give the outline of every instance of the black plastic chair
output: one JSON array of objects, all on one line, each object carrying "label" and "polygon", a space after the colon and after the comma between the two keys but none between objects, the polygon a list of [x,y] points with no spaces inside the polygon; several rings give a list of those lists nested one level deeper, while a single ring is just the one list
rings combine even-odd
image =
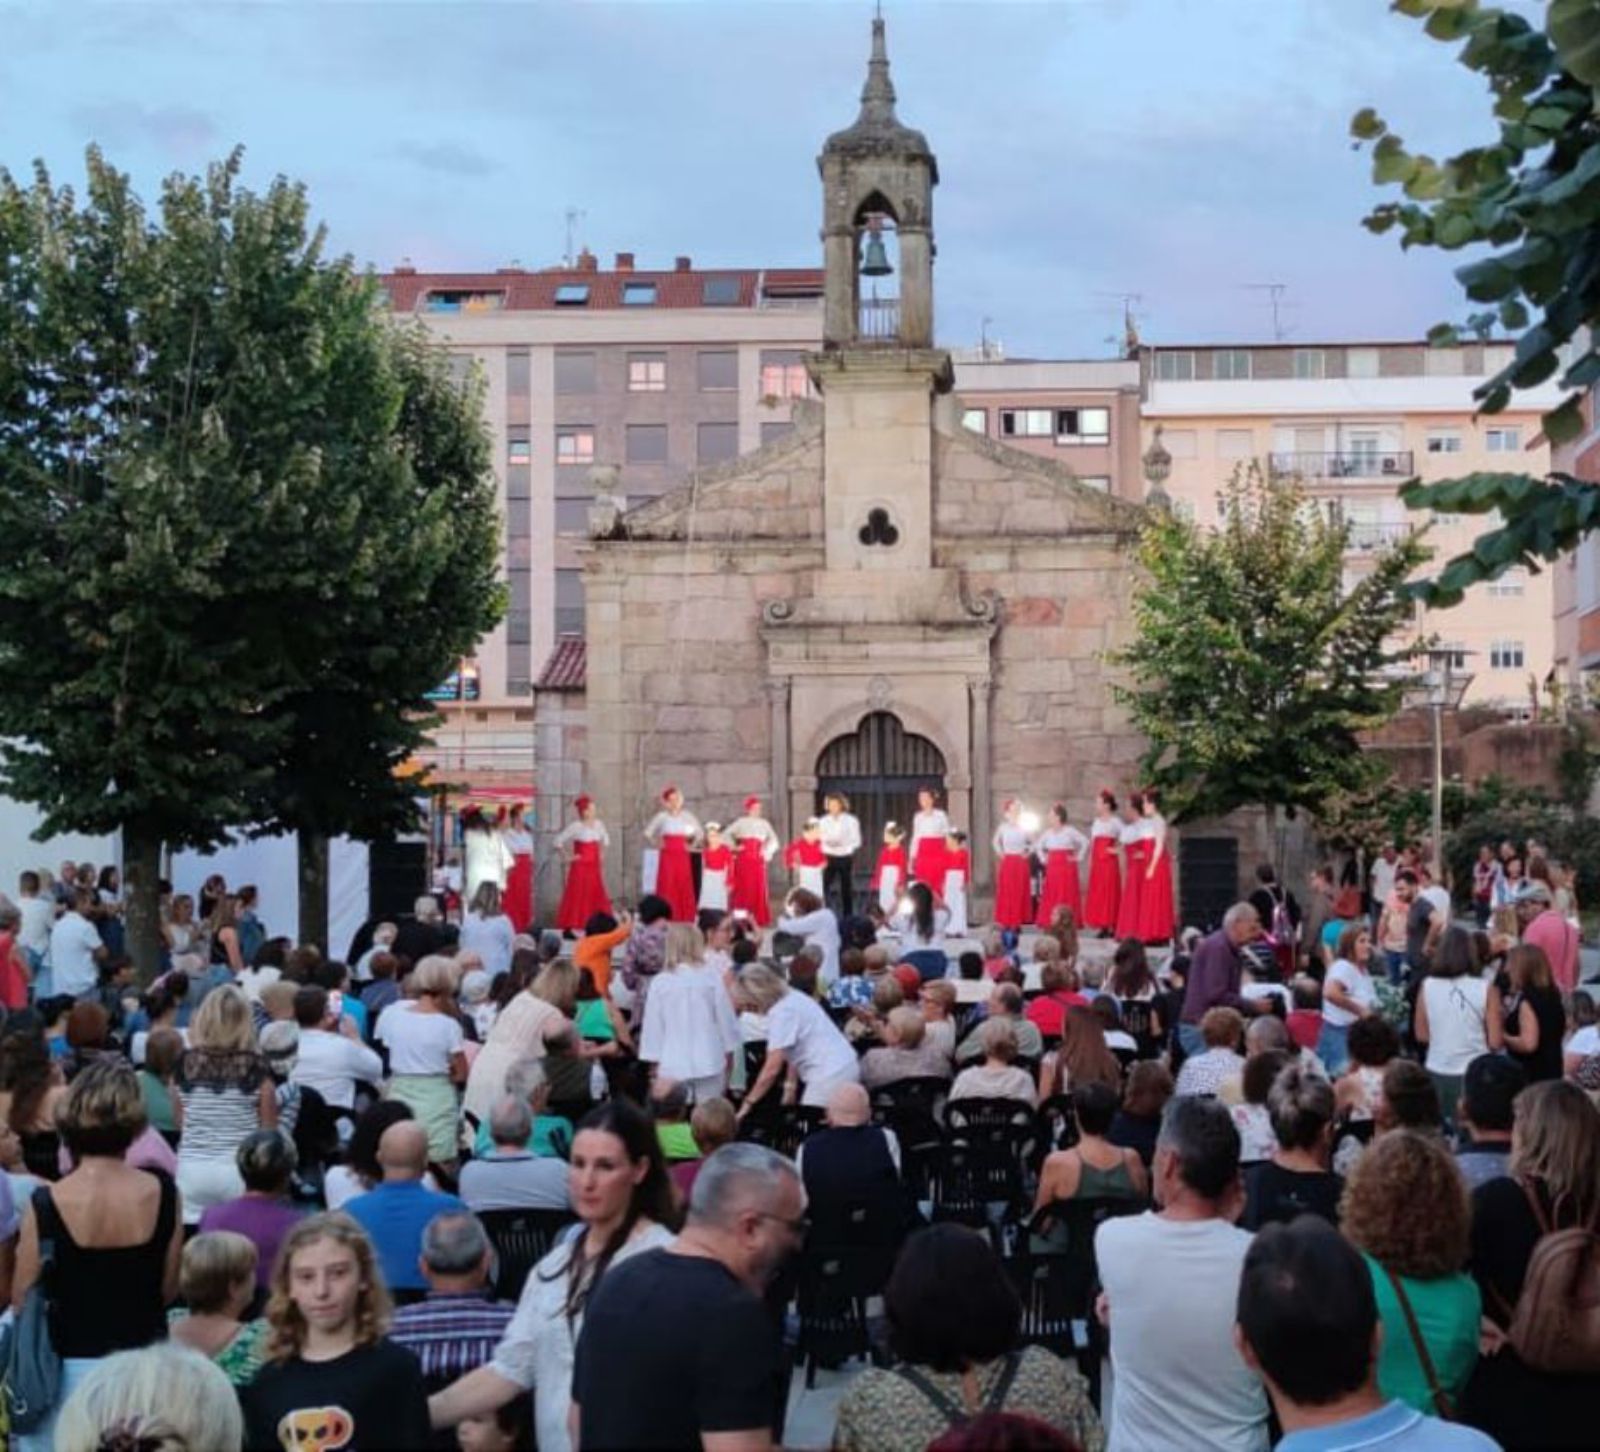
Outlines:
[{"label": "black plastic chair", "polygon": [[1077,1143],[1079,1136],[1075,1114],[1070,1094],[1063,1093],[1050,1096],[1040,1104],[1037,1114],[1042,1140],[1041,1164],[1043,1156],[1073,1147]]},{"label": "black plastic chair", "polygon": [[768,1112],[762,1104],[742,1121],[739,1138],[764,1145],[789,1158],[794,1158],[800,1146],[809,1135],[825,1125],[825,1111],[820,1108],[799,1105],[779,1106]]},{"label": "black plastic chair", "polygon": [[814,1221],[799,1263],[796,1302],[798,1321],[796,1354],[805,1358],[807,1390],[813,1388],[817,1366],[835,1368],[849,1358],[872,1355],[867,1316],[868,1301],[883,1292],[912,1219],[904,1205],[888,1201],[848,1201],[830,1209],[813,1208]]},{"label": "black plastic chair", "polygon": [[946,1102],[945,1123],[948,1145],[970,1150],[979,1158],[987,1203],[1007,1205],[1013,1213],[1024,1213],[1029,1199],[1029,1180],[1036,1162],[1041,1136],[1034,1107],[1015,1099],[959,1099]]},{"label": "black plastic chair", "polygon": [[478,1215],[496,1252],[495,1288],[497,1299],[516,1302],[532,1267],[548,1253],[563,1230],[575,1222],[575,1216],[568,1211],[503,1209],[482,1211]]},{"label": "black plastic chair", "polygon": [[952,1081],[940,1077],[917,1077],[894,1081],[876,1090],[872,1096],[872,1121],[891,1131],[900,1145],[902,1178],[916,1198],[925,1198],[934,1163],[945,1142],[940,1115]]}]

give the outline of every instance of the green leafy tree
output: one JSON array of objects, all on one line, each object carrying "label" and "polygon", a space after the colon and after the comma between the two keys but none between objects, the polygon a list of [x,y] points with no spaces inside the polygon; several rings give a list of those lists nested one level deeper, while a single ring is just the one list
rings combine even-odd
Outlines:
[{"label": "green leafy tree", "polygon": [[1143,766],[1146,780],[1161,789],[1175,819],[1220,815],[1242,806],[1320,814],[1335,800],[1362,794],[1379,768],[1362,754],[1357,733],[1387,720],[1397,705],[1400,683],[1382,673],[1410,654],[1389,644],[1409,623],[1412,608],[1403,591],[1406,578],[1428,557],[1420,538],[1409,534],[1374,556],[1371,570],[1347,592],[1342,579],[1350,526],[1320,511],[1288,477],[1267,477],[1255,463],[1236,472],[1226,491],[1224,520],[1215,531],[1165,513],[1155,516],[1142,535],[1138,556],[1144,578],[1134,600],[1136,639],[1113,658],[1132,678],[1119,692],[1149,743]]},{"label": "green leafy tree", "polygon": [[[1558,444],[1578,437],[1584,427],[1583,397],[1600,376],[1600,355],[1593,330],[1600,322],[1600,6],[1593,0],[1549,0],[1540,26],[1504,7],[1471,0],[1394,0],[1393,9],[1421,21],[1428,36],[1460,47],[1457,61],[1485,78],[1492,94],[1496,139],[1441,160],[1411,151],[1372,107],[1358,112],[1350,127],[1358,143],[1371,143],[1374,182],[1401,187],[1405,198],[1376,206],[1364,224],[1378,234],[1398,229],[1403,247],[1492,248],[1456,271],[1469,299],[1488,306],[1460,327],[1442,325],[1429,336],[1437,343],[1457,341],[1463,328],[1481,338],[1497,326],[1519,334],[1512,361],[1477,390],[1480,408],[1491,415],[1505,409],[1514,391],[1557,378],[1568,396],[1542,420],[1547,438]],[[1431,605],[1454,605],[1468,587],[1518,564],[1534,569],[1569,549],[1600,524],[1600,487],[1558,472],[1541,479],[1510,473],[1482,473],[1439,484],[1410,483],[1401,492],[1408,507],[1499,516],[1499,523],[1415,591]]]},{"label": "green leafy tree", "polygon": [[[123,832],[130,949],[146,971],[157,960],[156,885],[161,846],[210,848],[249,824],[272,829],[304,820],[290,793],[318,794],[304,746],[310,699],[334,680],[334,639],[372,617],[378,551],[424,579],[441,609],[457,603],[443,582],[462,577],[440,517],[467,497],[474,501],[466,537],[476,553],[486,473],[416,434],[451,395],[411,343],[393,340],[367,282],[322,256],[322,234],[308,230],[305,193],[280,178],[259,197],[237,187],[238,153],[200,178],[170,177],[152,219],[126,180],[91,149],[83,204],[39,167],[28,187],[0,171],[0,523],[8,548],[0,581],[0,658],[21,688],[0,695],[0,787],[42,808],[42,831]],[[385,672],[391,691],[365,697],[371,716],[405,718],[341,740],[404,739],[422,705],[420,690],[402,702],[413,667],[441,680],[455,658],[431,659],[442,631],[406,643],[408,669]],[[323,831],[358,830],[371,821],[372,777],[329,752]],[[466,629],[493,623],[497,606],[489,560],[486,587],[473,575]],[[411,579],[390,586],[400,602],[390,617],[410,625]],[[344,657],[345,679],[367,688],[373,676]],[[456,399],[460,430],[470,431],[468,401]]]}]

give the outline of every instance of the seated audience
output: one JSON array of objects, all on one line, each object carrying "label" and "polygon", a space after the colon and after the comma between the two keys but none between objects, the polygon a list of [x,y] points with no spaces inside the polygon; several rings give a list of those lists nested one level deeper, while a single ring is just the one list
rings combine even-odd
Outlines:
[{"label": "seated audience", "polygon": [[1017,1349],[1023,1309],[993,1250],[981,1234],[962,1226],[944,1223],[916,1232],[905,1243],[883,1297],[891,1344],[900,1364],[893,1369],[867,1369],[851,1382],[840,1404],[833,1445],[843,1452],[921,1452],[935,1439],[980,1411],[1023,1413],[1066,1435],[1085,1452],[1100,1452],[1106,1440],[1077,1368],[1037,1346]]},{"label": "seated audience", "polygon": [[[1023,1016],[1023,991],[1014,984],[1002,981],[996,983],[989,993],[985,1023],[1001,1019],[1010,1021],[1013,1025],[1017,1056],[1037,1062],[1043,1055],[1043,1039],[1038,1027]],[[968,1033],[958,1046],[956,1057],[958,1064],[979,1058],[985,1052],[979,1035],[982,1024]]]},{"label": "seated audience", "polygon": [[356,1083],[379,1084],[383,1075],[383,1064],[378,1054],[362,1042],[358,1031],[347,1018],[335,1021],[330,1011],[330,993],[320,986],[299,988],[294,999],[295,1019],[300,1031],[298,1051],[291,1077],[293,1083],[314,1087],[329,1106],[354,1109]]},{"label": "seated audience", "polygon": [[1347,1069],[1335,1082],[1336,1107],[1339,1115],[1357,1124],[1372,1121],[1382,1090],[1383,1070],[1402,1053],[1398,1032],[1384,1019],[1374,1015],[1362,1018],[1350,1025],[1346,1045],[1350,1063]]},{"label": "seated audience", "polygon": [[[573,1125],[565,1115],[547,1112],[553,1095],[547,1071],[552,1067],[552,1060],[547,1057],[516,1060],[504,1075],[503,1093],[523,1099],[532,1114],[532,1132],[526,1146],[530,1153],[542,1157],[565,1159],[570,1150]],[[486,1155],[491,1148],[490,1130],[486,1120],[478,1125],[474,1140],[474,1155]]]},{"label": "seated audience", "polygon": [[230,1231],[202,1231],[183,1247],[179,1285],[184,1308],[169,1312],[169,1339],[212,1360],[236,1388],[252,1381],[263,1364],[268,1327],[264,1319],[243,1320],[246,1311],[257,1298],[259,1258],[256,1245],[243,1235]]},{"label": "seated audience", "polygon": [[1442,1136],[1443,1124],[1435,1079],[1419,1064],[1412,1060],[1397,1057],[1384,1069],[1379,1099],[1374,1109],[1374,1122],[1380,1135],[1400,1128],[1436,1136]]},{"label": "seated audience", "polygon": [[963,1069],[956,1077],[949,1095],[951,1101],[971,1098],[986,1099],[1014,1099],[1031,1106],[1037,1104],[1037,1090],[1032,1076],[1013,1062],[1018,1056],[1016,1021],[1008,1015],[987,1019],[976,1031],[983,1059],[981,1064]]},{"label": "seated audience", "polygon": [[1071,1091],[1071,1103],[1079,1137],[1076,1145],[1047,1155],[1041,1170],[1035,1208],[1040,1210],[1055,1202],[1077,1198],[1088,1200],[1117,1199],[1145,1200],[1149,1195],[1149,1177],[1137,1150],[1114,1146],[1107,1137],[1118,1110],[1118,1092],[1106,1085],[1092,1081]]},{"label": "seated audience", "polygon": [[1477,1430],[1448,1424],[1384,1395],[1378,1383],[1379,1315],[1371,1282],[1355,1249],[1317,1217],[1305,1217],[1287,1225],[1269,1225],[1254,1239],[1246,1255],[1238,1291],[1235,1336],[1242,1358],[1263,1380],[1284,1433],[1276,1452],[1333,1452],[1337,1449],[1387,1449],[1391,1452],[1493,1452],[1495,1444]]},{"label": "seated audience", "polygon": [[1251,1231],[1276,1222],[1288,1222],[1307,1212],[1336,1223],[1343,1181],[1329,1169],[1334,1113],[1334,1091],[1324,1076],[1308,1073],[1300,1064],[1291,1064],[1279,1071],[1268,1092],[1268,1109],[1276,1143],[1270,1158],[1245,1170],[1245,1208],[1238,1224]]},{"label": "seated audience", "polygon": [[459,1182],[459,1197],[473,1213],[495,1210],[566,1210],[570,1208],[568,1165],[560,1158],[536,1155],[527,1147],[533,1134],[533,1115],[525,1098],[509,1094],[494,1102],[486,1125],[491,1143],[487,1153],[467,1161],[462,1167]]},{"label": "seated audience", "polygon": [[446,1211],[466,1212],[466,1206],[455,1196],[428,1189],[423,1183],[428,1167],[428,1131],[416,1120],[405,1120],[386,1128],[379,1142],[377,1156],[384,1178],[369,1190],[351,1199],[345,1208],[350,1218],[366,1232],[376,1252],[388,1289],[399,1291],[420,1291],[426,1288],[418,1262],[424,1228],[432,1218]]},{"label": "seated audience", "polygon": [[1470,1191],[1508,1174],[1508,1159],[1512,1145],[1515,1104],[1528,1083],[1524,1070],[1517,1062],[1504,1055],[1483,1055],[1468,1064],[1456,1117],[1460,1135],[1455,1157]]},{"label": "seated audience", "polygon": [[919,1008],[903,1005],[890,1011],[882,1028],[883,1046],[868,1049],[861,1062],[861,1079],[868,1089],[875,1090],[900,1080],[914,1078],[949,1078],[953,1069],[947,1049],[926,1034],[929,1026]]},{"label": "seated audience", "polygon": [[1463,1271],[1468,1256],[1471,1209],[1465,1182],[1440,1138],[1402,1129],[1380,1135],[1364,1152],[1349,1175],[1340,1211],[1343,1232],[1362,1253],[1372,1279],[1383,1330],[1378,1370],[1379,1390],[1419,1410],[1451,1418],[1477,1359],[1481,1297],[1476,1283]]},{"label": "seated audience", "polygon": [[508,1327],[514,1310],[512,1304],[495,1300],[491,1285],[494,1250],[482,1223],[470,1212],[443,1212],[426,1223],[421,1242],[421,1272],[427,1287],[427,1298],[397,1309],[390,1329],[391,1339],[417,1356],[425,1382],[434,1389],[487,1364]]},{"label": "seated audience", "polygon": [[[826,1127],[807,1137],[794,1156],[806,1193],[812,1237],[820,1244],[858,1243],[858,1236],[876,1237],[875,1243],[897,1242],[906,1224],[907,1205],[900,1181],[900,1149],[893,1133],[870,1122],[870,1102],[862,1085],[845,1085],[836,1090],[827,1108]],[[852,1207],[864,1207],[868,1218],[865,1227],[851,1227],[848,1212]]]},{"label": "seated audience", "polygon": [[[691,1100],[689,1086],[669,1078],[658,1077],[651,1086],[650,1105],[663,1155],[668,1162],[698,1158],[699,1154],[689,1123]],[[657,987],[667,980],[658,980]]]},{"label": "seated audience", "polygon": [[1278,1146],[1267,1101],[1273,1084],[1282,1070],[1289,1066],[1289,1056],[1281,1050],[1270,1050],[1247,1058],[1241,1079],[1242,1100],[1230,1106],[1230,1113],[1241,1138],[1241,1164],[1252,1165],[1270,1159]]},{"label": "seated audience", "polygon": [[1039,1031],[1044,1038],[1059,1038],[1063,1031],[1063,1020],[1070,1007],[1088,1007],[1089,999],[1079,990],[1080,980],[1072,966],[1060,964],[1052,954],[1040,960],[1040,993],[1026,1007],[1025,1016]]},{"label": "seated audience", "polygon": [[1129,1067],[1121,1106],[1112,1122],[1107,1138],[1110,1144],[1136,1150],[1148,1170],[1153,1160],[1162,1114],[1174,1091],[1173,1078],[1164,1064],[1154,1060],[1140,1060]]},{"label": "seated audience", "polygon": [[[1206,1447],[1262,1452],[1268,1447],[1267,1403],[1259,1377],[1242,1359],[1231,1335],[1241,1268],[1252,1237],[1232,1223],[1241,1206],[1238,1136],[1225,1105],[1194,1096],[1173,1098],[1164,1115],[1152,1176],[1157,1210],[1108,1220],[1098,1227],[1095,1243],[1114,1369],[1110,1446],[1120,1448]],[[1174,1288],[1181,1286],[1183,1313],[1175,1314]]]},{"label": "seated audience", "polygon": [[246,1136],[238,1148],[237,1164],[245,1190],[239,1198],[206,1208],[199,1221],[200,1232],[233,1232],[247,1239],[256,1249],[256,1281],[263,1291],[268,1286],[281,1244],[303,1213],[289,1198],[297,1163],[295,1148],[278,1130],[261,1130]]},{"label": "seated audience", "polygon": [[737,1121],[734,1107],[727,1099],[716,1097],[695,1106],[690,1116],[690,1127],[700,1158],[680,1161],[669,1167],[669,1175],[682,1201],[687,1204],[703,1162],[724,1145],[732,1143],[737,1136]]},{"label": "seated audience", "polygon": [[1217,1095],[1224,1082],[1242,1075],[1245,1060],[1238,1050],[1243,1035],[1244,1019],[1238,1011],[1229,1007],[1216,1007],[1207,1010],[1200,1021],[1198,1029],[1202,1047],[1184,1060],[1177,1077],[1175,1092],[1178,1097]]}]

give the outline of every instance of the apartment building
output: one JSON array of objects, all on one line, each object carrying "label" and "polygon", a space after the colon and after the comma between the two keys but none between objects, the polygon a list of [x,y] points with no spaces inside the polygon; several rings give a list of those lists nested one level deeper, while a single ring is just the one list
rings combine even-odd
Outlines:
[{"label": "apartment building", "polygon": [[[1591,534],[1550,568],[1554,600],[1554,679],[1567,703],[1581,703],[1590,710],[1600,706],[1600,534]],[[1584,403],[1585,430],[1578,438],[1553,450],[1552,469],[1600,484],[1600,430],[1597,426],[1596,390],[1592,387]]]},{"label": "apartment building", "polygon": [[1144,487],[1140,471],[1140,365],[1137,358],[1081,361],[1009,360],[965,357],[955,354],[955,391],[960,401],[962,423],[971,430],[1012,447],[1068,465],[1089,486],[1135,502],[1142,500]]},{"label": "apartment building", "polygon": [[[1434,348],[1420,342],[1362,343],[1332,342],[1261,345],[1183,344],[1142,349],[1145,443],[1158,429],[1173,462],[1168,488],[1176,509],[1200,521],[1218,518],[1224,484],[1249,459],[1301,481],[1314,500],[1353,523],[1346,575],[1351,582],[1369,568],[1373,551],[1426,523],[1437,563],[1467,548],[1485,526],[1484,516],[1419,516],[1400,503],[1399,485],[1414,477],[1433,482],[1487,469],[1542,474],[1549,468],[1549,450],[1540,432],[1540,414],[1560,399],[1552,384],[1516,393],[1510,410],[1494,416],[1474,416],[1473,389],[1511,358],[1511,344],[1493,343]],[[1519,712],[1528,707],[1531,681],[1544,682],[1555,656],[1551,573],[1514,570],[1472,590],[1458,607],[1417,614],[1417,630],[1456,650],[1455,666],[1472,677],[1464,701]]]},{"label": "apartment building", "polygon": [[466,370],[481,370],[506,530],[504,568],[510,598],[507,618],[439,694],[447,722],[436,738],[438,767],[478,786],[529,782],[533,763],[532,686],[543,674],[580,675],[584,604],[575,546],[585,536],[593,465],[616,465],[630,503],[636,504],[676,486],[690,470],[752,450],[788,430],[793,401],[810,392],[803,357],[822,337],[822,272],[818,269],[698,269],[684,256],[665,271],[639,268],[632,253],[618,253],[609,271],[585,251],[571,268],[440,274],[401,266],[380,279],[395,315],[418,318]]}]

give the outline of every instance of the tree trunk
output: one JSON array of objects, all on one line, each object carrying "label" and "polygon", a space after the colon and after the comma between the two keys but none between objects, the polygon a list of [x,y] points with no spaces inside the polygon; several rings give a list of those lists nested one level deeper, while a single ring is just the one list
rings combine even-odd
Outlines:
[{"label": "tree trunk", "polygon": [[161,944],[159,894],[161,839],[140,833],[137,829],[124,827],[123,835],[126,947],[141,981],[149,982],[161,971]]},{"label": "tree trunk", "polygon": [[326,951],[329,922],[329,840],[327,836],[302,830],[297,835],[297,853],[299,904],[298,938],[301,945],[315,945]]}]

